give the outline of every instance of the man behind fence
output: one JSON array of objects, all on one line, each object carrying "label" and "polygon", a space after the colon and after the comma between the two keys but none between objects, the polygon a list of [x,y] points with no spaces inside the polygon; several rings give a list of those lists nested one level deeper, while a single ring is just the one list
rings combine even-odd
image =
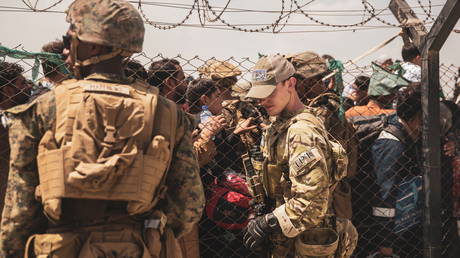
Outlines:
[{"label": "man behind fence", "polygon": [[375,195],[374,205],[372,211],[375,227],[372,233],[372,242],[370,246],[376,245],[378,252],[384,256],[413,257],[421,256],[423,248],[421,219],[422,215],[422,179],[421,150],[420,141],[422,121],[422,109],[420,87],[420,83],[415,83],[397,93],[397,116],[392,116],[372,146],[372,157],[376,182],[379,187],[378,191]]},{"label": "man behind fence", "polygon": [[[191,122],[183,112],[177,109],[175,104],[157,95],[158,91],[141,82],[128,79],[123,75],[122,58],[142,50],[144,30],[142,19],[134,7],[125,0],[77,0],[71,4],[67,13],[67,20],[71,25],[64,39],[66,60],[79,80],[68,80],[28,104],[11,109],[7,112],[10,122],[11,165],[5,206],[2,216],[0,235],[0,257],[20,257],[25,254],[43,257],[160,257],[160,252],[170,257],[181,257],[176,239],[188,231],[200,218],[204,202],[203,192],[196,159],[191,143]],[[166,244],[159,239],[166,239]]]},{"label": "man behind fence", "polygon": [[355,231],[353,225],[340,223],[332,208],[332,193],[337,183],[346,175],[347,157],[341,145],[328,134],[322,121],[315,116],[311,108],[305,106],[301,101],[296,90],[295,67],[281,55],[262,57],[253,69],[252,86],[246,97],[261,99],[260,103],[275,120],[264,133],[263,142],[264,163],[263,176],[263,183],[266,190],[266,214],[256,217],[248,223],[244,237],[245,245],[262,253],[267,249],[272,257],[350,257],[356,245]]}]

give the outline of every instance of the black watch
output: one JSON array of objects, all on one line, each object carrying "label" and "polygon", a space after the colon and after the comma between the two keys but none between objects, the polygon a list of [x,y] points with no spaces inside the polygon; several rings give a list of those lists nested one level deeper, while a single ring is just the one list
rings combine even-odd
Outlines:
[{"label": "black watch", "polygon": [[278,219],[275,217],[273,213],[270,213],[265,216],[265,219],[270,229],[275,230],[280,229]]}]

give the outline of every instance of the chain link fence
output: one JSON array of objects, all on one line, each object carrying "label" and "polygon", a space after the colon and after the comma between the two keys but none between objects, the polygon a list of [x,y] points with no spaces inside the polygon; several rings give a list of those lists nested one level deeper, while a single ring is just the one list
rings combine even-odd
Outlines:
[{"label": "chain link fence", "polygon": [[[346,92],[339,98],[343,108],[332,110],[354,126],[353,141],[341,143],[354,146],[357,151],[356,173],[344,180],[351,189],[345,189],[351,197],[352,214],[351,218],[359,233],[358,247],[355,251],[354,257],[383,257],[376,254],[378,250],[391,254],[395,257],[423,257],[423,226],[422,222],[424,189],[420,141],[407,135],[401,136],[388,128],[386,124],[400,124],[400,114],[395,114],[396,103],[393,99],[387,102],[384,110],[377,111],[380,115],[361,113],[355,105],[368,105],[377,99],[365,99],[366,85],[373,72],[372,66],[351,65],[341,72]],[[252,201],[251,190],[246,186],[245,161],[242,157],[250,147],[260,143],[248,141],[236,133],[239,123],[226,121],[207,137],[215,149],[212,154],[206,146],[198,146],[198,151],[202,151],[200,158],[201,174],[205,189],[207,202],[202,220],[193,232],[184,238],[183,247],[187,257],[260,257],[244,247],[242,240],[242,230],[246,225],[252,213]],[[458,83],[459,67],[442,64],[440,68],[441,98],[441,135],[442,193],[442,243],[443,257],[455,257],[458,253],[458,233],[457,220],[460,216],[460,146],[458,142],[460,131],[459,87]],[[210,89],[194,92],[200,96],[193,98],[187,85],[198,84],[194,79],[200,78],[200,67],[210,60],[195,56],[189,57],[180,55],[173,57],[158,55],[151,57],[143,53],[133,56],[134,62],[127,62],[125,71],[127,75],[143,80],[160,88],[160,93],[177,102],[183,109],[191,112],[203,122],[215,116],[212,100],[218,99],[221,103],[232,94],[225,95],[222,85],[215,85],[217,94]],[[46,77],[42,74],[35,83],[30,80],[34,64],[33,60],[7,58],[0,60],[0,108],[4,109],[27,102],[53,87],[53,82],[49,75],[57,71],[57,66],[52,66]],[[237,84],[242,87],[233,88],[233,98],[244,95],[250,75],[250,70],[258,60],[232,57],[222,61],[233,64],[241,71]],[[0,125],[0,177],[2,202],[7,180],[9,156],[7,129]],[[264,116],[264,110],[251,103],[257,110],[247,114],[239,109],[222,108],[229,117],[247,118],[251,116]],[[268,117],[254,117],[258,121],[269,124]],[[195,135],[205,130],[198,125]],[[254,131],[255,139],[260,141],[260,134]],[[382,137],[382,130],[393,135]],[[396,208],[387,202],[396,202]],[[203,100],[203,96],[207,96],[209,103]],[[331,130],[338,125],[330,125]]]}]

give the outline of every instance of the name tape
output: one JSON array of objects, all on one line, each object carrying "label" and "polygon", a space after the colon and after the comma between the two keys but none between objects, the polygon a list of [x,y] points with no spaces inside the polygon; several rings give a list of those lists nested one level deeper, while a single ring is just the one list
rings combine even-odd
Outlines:
[{"label": "name tape", "polygon": [[90,84],[88,85],[84,85],[83,87],[85,91],[98,92],[113,93],[117,94],[121,94],[125,95],[130,96],[130,91],[128,88],[115,86],[105,85]]}]

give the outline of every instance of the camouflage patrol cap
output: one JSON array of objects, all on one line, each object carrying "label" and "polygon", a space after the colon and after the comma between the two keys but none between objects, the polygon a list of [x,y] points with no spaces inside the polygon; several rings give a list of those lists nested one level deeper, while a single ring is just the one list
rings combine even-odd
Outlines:
[{"label": "camouflage patrol cap", "polygon": [[260,58],[256,65],[252,69],[252,84],[251,88],[245,98],[257,98],[262,99],[268,97],[275,89],[277,84],[284,81],[288,79],[295,74],[295,69],[292,64],[288,61],[281,55],[277,54],[278,55],[273,55],[267,56]]},{"label": "camouflage patrol cap", "polygon": [[296,73],[302,76],[306,79],[323,73],[327,71],[327,65],[324,59],[314,52],[307,51],[305,52],[299,53],[285,56],[289,61],[293,64],[296,69]]},{"label": "camouflage patrol cap", "polygon": [[143,21],[140,15],[133,5],[124,0],[75,0],[69,7],[67,11],[67,21],[73,26],[72,30],[75,31],[76,35],[80,40],[106,46],[110,46],[119,49],[132,53],[141,52],[144,38],[144,26]]},{"label": "camouflage patrol cap", "polygon": [[208,60],[205,64],[198,69],[199,72],[201,77],[204,78],[208,79],[217,80],[229,77],[235,77],[241,75],[241,72],[238,67],[230,63],[229,62],[212,59],[213,60]]}]

